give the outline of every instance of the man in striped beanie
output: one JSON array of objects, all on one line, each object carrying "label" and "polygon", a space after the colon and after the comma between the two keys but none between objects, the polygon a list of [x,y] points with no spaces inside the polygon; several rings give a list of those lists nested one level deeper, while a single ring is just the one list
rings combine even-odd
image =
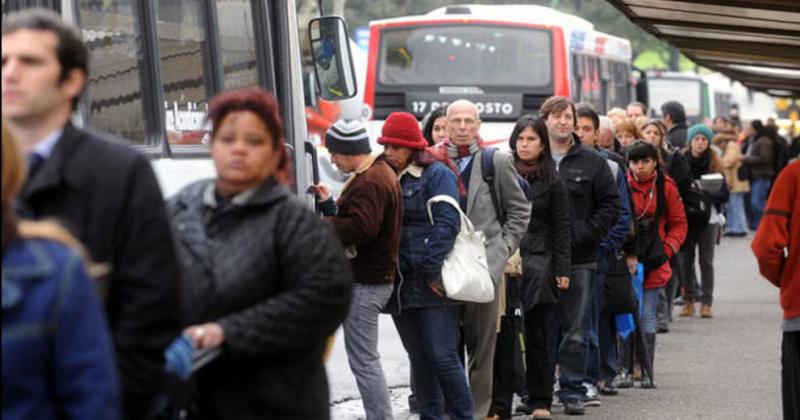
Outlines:
[{"label": "man in striped beanie", "polygon": [[360,121],[339,120],[326,132],[325,141],[333,162],[342,172],[351,173],[338,200],[334,201],[327,186],[319,185],[320,209],[331,222],[350,259],[354,275],[353,295],[349,314],[343,325],[345,345],[349,363],[359,388],[367,419],[393,420],[390,398],[378,351],[378,318],[380,311],[391,297],[397,268],[402,217],[402,194],[396,174],[383,155],[372,155],[367,131]]}]

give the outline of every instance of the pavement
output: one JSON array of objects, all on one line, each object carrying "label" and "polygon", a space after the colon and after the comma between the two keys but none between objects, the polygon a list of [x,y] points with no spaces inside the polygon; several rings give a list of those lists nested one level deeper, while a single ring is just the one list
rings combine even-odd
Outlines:
[{"label": "pavement", "polygon": [[[587,407],[587,419],[670,419],[782,419],[780,378],[781,312],[778,300],[778,290],[759,275],[756,261],[750,250],[751,235],[744,238],[723,238],[721,245],[716,248],[715,265],[714,319],[679,318],[677,305],[669,334],[658,334],[655,364],[657,389],[650,390],[637,388],[621,390],[617,397],[601,397],[602,407]],[[407,405],[409,367],[406,355],[390,317],[382,314],[380,321],[380,339],[379,348],[393,403],[395,419],[418,419],[408,412]],[[336,420],[366,419],[357,388],[348,366],[341,332],[339,330],[328,366],[331,400],[331,419]],[[567,418],[560,406],[554,406],[554,419]]]}]

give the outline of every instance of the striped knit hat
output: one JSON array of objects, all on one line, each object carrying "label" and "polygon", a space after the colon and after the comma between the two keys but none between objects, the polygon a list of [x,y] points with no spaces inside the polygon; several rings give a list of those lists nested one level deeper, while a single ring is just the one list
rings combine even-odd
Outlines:
[{"label": "striped knit hat", "polygon": [[333,124],[326,132],[325,137],[326,148],[332,153],[347,155],[371,154],[371,149],[369,139],[366,129],[360,121],[356,120],[346,120],[340,119]]}]

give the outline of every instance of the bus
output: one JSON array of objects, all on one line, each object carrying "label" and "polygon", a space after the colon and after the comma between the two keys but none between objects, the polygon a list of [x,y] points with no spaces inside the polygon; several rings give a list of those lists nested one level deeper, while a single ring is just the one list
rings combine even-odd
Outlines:
[{"label": "bus", "polygon": [[553,95],[567,96],[576,102],[590,102],[601,115],[614,106],[624,107],[632,100],[634,91],[631,76],[631,48],[630,41],[594,30],[593,24],[584,19],[549,8],[535,5],[465,5],[439,8],[424,15],[371,21],[367,71],[364,98],[368,116],[372,119],[371,130],[374,137],[388,114],[397,111],[408,111],[420,118],[432,110],[461,97],[473,101],[482,114],[481,136],[488,143],[505,143],[515,120],[525,114],[537,114],[544,100]]},{"label": "bus", "polygon": [[[210,99],[220,92],[255,86],[262,87],[276,96],[281,109],[292,166],[295,190],[302,193],[316,181],[315,147],[310,144],[307,137],[299,31],[294,0],[161,0],[145,1],[123,0],[2,0],[3,14],[28,7],[46,7],[56,10],[68,21],[79,27],[90,52],[90,71],[85,94],[73,119],[78,126],[89,126],[119,136],[150,158],[164,194],[169,197],[191,181],[215,176],[208,149],[209,128],[205,119]],[[349,50],[337,36],[331,36],[326,53],[335,55],[343,78],[353,78],[347,93],[336,99],[343,99],[356,93]]]}]

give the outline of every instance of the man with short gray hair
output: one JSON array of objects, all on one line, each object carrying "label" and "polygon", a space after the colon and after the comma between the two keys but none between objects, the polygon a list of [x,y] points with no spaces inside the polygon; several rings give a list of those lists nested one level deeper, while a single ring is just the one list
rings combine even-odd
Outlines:
[{"label": "man with short gray hair", "polygon": [[[487,151],[478,133],[481,121],[475,103],[462,99],[449,104],[446,115],[449,140],[444,144],[447,155],[456,163],[468,195],[461,198],[461,207],[477,230],[485,233],[487,258],[492,279],[495,284],[495,300],[486,304],[466,303],[463,319],[463,335],[467,350],[469,379],[476,410],[475,419],[482,419],[487,416],[491,405],[494,361],[499,303],[497,286],[500,281],[506,261],[516,250],[527,228],[530,217],[530,205],[517,179],[517,174],[511,154],[499,151]],[[493,153],[491,162],[496,172],[492,183],[487,183],[484,176],[484,153]]]}]

